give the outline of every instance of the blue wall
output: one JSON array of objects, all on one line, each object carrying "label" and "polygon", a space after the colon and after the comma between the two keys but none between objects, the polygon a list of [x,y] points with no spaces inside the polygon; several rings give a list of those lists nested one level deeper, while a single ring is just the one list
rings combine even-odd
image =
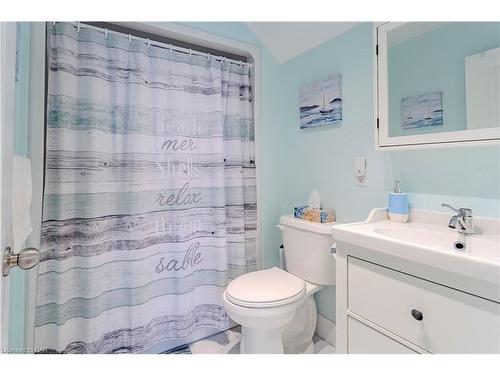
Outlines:
[{"label": "blue wall", "polygon": [[[427,149],[404,151],[375,151],[373,125],[373,88],[372,23],[365,23],[281,65],[281,96],[283,100],[280,124],[282,129],[280,138],[275,142],[284,144],[285,152],[281,157],[285,162],[281,164],[282,184],[281,205],[283,212],[289,211],[292,206],[305,203],[311,189],[318,188],[323,198],[323,206],[335,208],[338,220],[342,222],[350,222],[364,220],[372,208],[386,205],[387,193],[392,190],[394,178],[402,179],[402,188],[409,193],[410,202],[415,207],[436,210],[440,210],[440,202],[446,202],[458,206],[471,207],[476,215],[500,216],[500,146]],[[326,77],[335,72],[342,73],[343,111],[342,126],[299,130],[299,106],[298,89],[303,84]],[[327,318],[334,319],[334,288],[326,288],[317,295],[318,311]],[[353,178],[353,158],[360,154],[367,158],[367,187],[356,187]]]},{"label": "blue wall", "polygon": [[[30,23],[21,21],[18,25],[18,79],[15,84],[15,116],[14,139],[14,153],[26,157],[29,155],[28,146],[28,110],[27,112],[29,97],[29,47]],[[26,272],[15,267],[10,274],[10,284],[9,343],[10,347],[20,349],[24,347],[25,323],[25,298]]]},{"label": "blue wall", "polygon": [[[281,121],[282,131],[280,141],[286,145],[284,159],[286,163],[280,171],[285,177],[282,199],[283,212],[290,211],[291,207],[306,203],[309,193],[314,187],[320,191],[323,207],[334,207],[338,221],[345,222],[359,221],[365,218],[371,208],[385,206],[384,181],[384,153],[375,151],[373,130],[373,80],[371,24],[363,24],[349,32],[332,39],[309,51],[286,62],[282,66],[281,94],[283,101]],[[343,120],[340,126],[305,129],[299,129],[299,87],[309,82],[324,78],[336,72],[342,73]],[[330,319],[334,320],[335,289],[329,286],[316,294],[319,313]],[[353,171],[353,158],[360,155],[367,157],[368,187],[355,186]]]}]

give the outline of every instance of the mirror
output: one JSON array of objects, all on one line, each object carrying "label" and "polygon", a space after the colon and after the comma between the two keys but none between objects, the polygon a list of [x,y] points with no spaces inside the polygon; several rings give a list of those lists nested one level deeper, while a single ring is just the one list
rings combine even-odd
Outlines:
[{"label": "mirror", "polygon": [[378,118],[378,147],[391,147],[446,143],[497,142],[500,138],[500,22],[411,22],[409,23],[386,23],[376,27],[378,51],[376,62],[378,81],[378,101],[376,118]]}]

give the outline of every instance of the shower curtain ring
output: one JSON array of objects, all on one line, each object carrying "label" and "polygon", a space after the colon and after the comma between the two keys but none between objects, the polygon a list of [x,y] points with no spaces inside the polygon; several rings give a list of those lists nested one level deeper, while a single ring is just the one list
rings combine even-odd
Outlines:
[{"label": "shower curtain ring", "polygon": [[80,30],[80,22],[77,22],[77,31],[79,34]]},{"label": "shower curtain ring", "polygon": [[151,42],[149,38],[147,40],[147,46],[149,49],[150,45]]},{"label": "shower curtain ring", "polygon": [[129,34],[129,37],[128,40],[130,44],[131,42],[132,37],[131,34]]},{"label": "shower curtain ring", "polygon": [[172,48],[172,44],[170,44],[169,47],[169,52],[172,52],[173,46]]},{"label": "shower curtain ring", "polygon": [[105,29],[105,39],[107,39],[108,34],[108,30],[106,27]]},{"label": "shower curtain ring", "polygon": [[189,51],[189,55],[191,58],[192,54],[192,50],[190,47]]}]

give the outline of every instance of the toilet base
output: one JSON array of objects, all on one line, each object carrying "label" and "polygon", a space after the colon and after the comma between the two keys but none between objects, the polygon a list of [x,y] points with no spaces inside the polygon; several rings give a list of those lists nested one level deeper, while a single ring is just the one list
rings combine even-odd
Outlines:
[{"label": "toilet base", "polygon": [[242,326],[241,333],[240,354],[284,354],[284,349],[282,337],[283,329],[269,330],[258,330]]},{"label": "toilet base", "polygon": [[296,354],[309,354],[313,352],[313,347],[314,347],[312,339],[316,328],[317,316],[317,307],[313,296],[311,295],[299,306],[293,318],[284,331],[282,335],[285,353]]},{"label": "toilet base", "polygon": [[317,310],[314,298],[310,296],[299,306],[290,322],[287,326],[276,329],[260,330],[242,326],[241,333],[241,338],[240,353],[245,354],[312,354],[314,351],[314,344],[312,340],[315,331]]}]

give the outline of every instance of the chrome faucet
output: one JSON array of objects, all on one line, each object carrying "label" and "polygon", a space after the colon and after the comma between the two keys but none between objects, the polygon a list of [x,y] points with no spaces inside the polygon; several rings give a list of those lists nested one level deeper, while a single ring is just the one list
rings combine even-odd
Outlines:
[{"label": "chrome faucet", "polygon": [[449,222],[448,227],[455,229],[460,233],[467,234],[474,234],[473,223],[472,210],[468,208],[461,208],[457,209],[450,205],[442,203],[442,206],[449,208],[457,213],[457,215],[452,216]]}]

